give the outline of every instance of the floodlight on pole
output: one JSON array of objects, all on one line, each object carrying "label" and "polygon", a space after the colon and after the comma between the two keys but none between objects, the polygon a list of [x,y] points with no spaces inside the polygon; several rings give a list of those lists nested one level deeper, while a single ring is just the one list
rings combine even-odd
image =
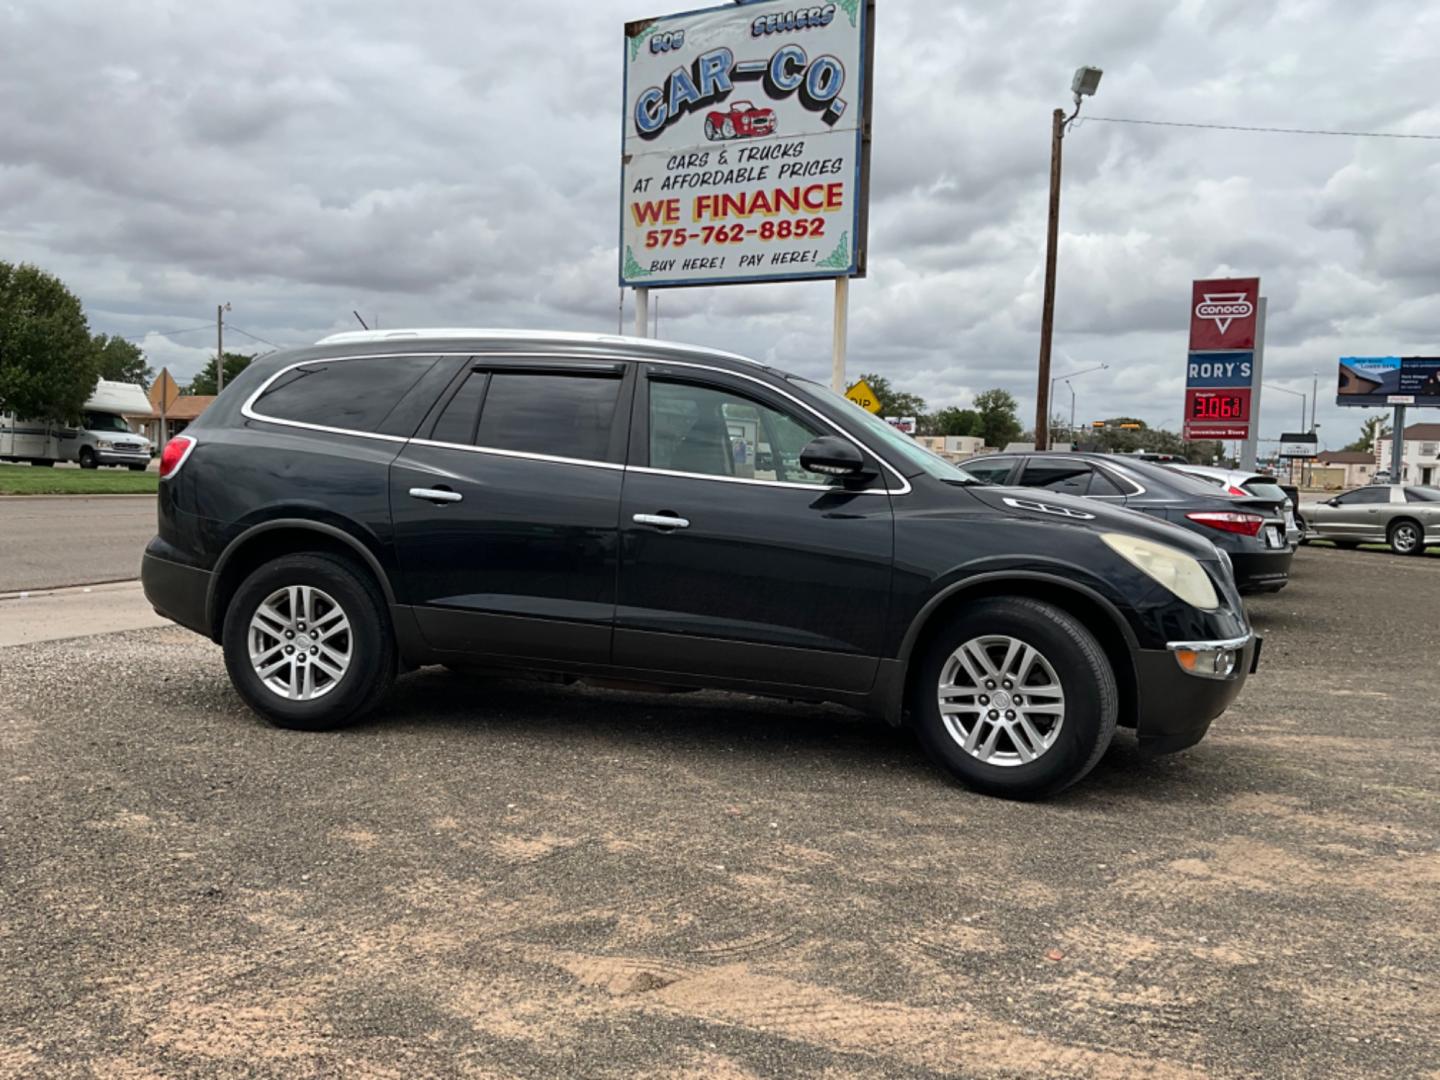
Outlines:
[{"label": "floodlight on pole", "polygon": [[1072,89],[1075,107],[1067,118],[1063,109],[1055,109],[1052,116],[1052,142],[1045,278],[1037,384],[1037,404],[1035,430],[1036,447],[1048,446],[1049,439],[1050,360],[1053,332],[1062,158],[1062,143],[1066,130],[1079,114],[1083,97],[1095,95],[1104,72],[1100,68],[1085,66],[1077,69],[1072,79]]}]

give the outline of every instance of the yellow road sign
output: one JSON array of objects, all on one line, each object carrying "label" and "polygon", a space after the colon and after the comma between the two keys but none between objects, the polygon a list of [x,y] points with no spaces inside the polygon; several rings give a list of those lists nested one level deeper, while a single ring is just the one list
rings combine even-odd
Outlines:
[{"label": "yellow road sign", "polygon": [[863,379],[850,386],[845,395],[851,401],[872,414],[878,414],[881,410],[881,405],[871,388]]}]

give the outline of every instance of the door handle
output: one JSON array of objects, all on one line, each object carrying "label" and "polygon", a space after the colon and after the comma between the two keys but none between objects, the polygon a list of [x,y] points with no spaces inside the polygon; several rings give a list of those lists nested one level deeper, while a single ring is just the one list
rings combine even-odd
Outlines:
[{"label": "door handle", "polygon": [[436,503],[457,503],[463,500],[462,494],[454,491],[442,488],[421,488],[417,487],[409,489],[409,495],[414,498],[430,501]]},{"label": "door handle", "polygon": [[650,514],[638,513],[633,515],[632,519],[635,523],[652,526],[666,530],[689,528],[690,522],[686,519],[670,513],[662,514]]}]

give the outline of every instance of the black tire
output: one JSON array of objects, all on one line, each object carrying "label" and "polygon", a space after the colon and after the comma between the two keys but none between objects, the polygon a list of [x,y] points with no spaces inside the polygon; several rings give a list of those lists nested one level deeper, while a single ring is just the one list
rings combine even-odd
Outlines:
[{"label": "black tire", "polygon": [[[1098,762],[1112,740],[1118,717],[1118,691],[1112,666],[1094,636],[1079,621],[1061,609],[1027,598],[993,598],[976,603],[952,621],[936,636],[920,663],[911,712],[920,740],[930,757],[966,786],[983,793],[1017,799],[1033,799],[1055,794],[1084,777]],[[942,719],[936,689],[949,658],[962,645],[984,635],[1004,635],[1037,649],[1052,666],[1064,695],[1064,715],[1053,744],[1031,762],[1004,766],[980,761],[953,738]]]},{"label": "black tire", "polygon": [[1423,528],[1416,522],[1406,519],[1393,522],[1387,533],[1387,542],[1395,554],[1406,556],[1422,555],[1425,548]]},{"label": "black tire", "polygon": [[31,459],[30,464],[34,467],[53,467],[56,462],[52,459]]},{"label": "black tire", "polygon": [[133,472],[143,472],[147,471],[148,467],[147,465],[133,464],[127,467]]},{"label": "black tire", "polygon": [[[394,637],[384,596],[366,569],[342,557],[321,553],[297,553],[272,560],[247,577],[232,598],[224,619],[222,638],[227,670],[238,693],[253,710],[279,727],[309,731],[329,730],[355,723],[380,704],[394,680],[397,664]],[[335,599],[350,623],[350,663],[330,691],[309,701],[286,699],[268,687],[250,664],[248,640],[250,621],[261,604],[276,591],[292,585],[317,587]]]},{"label": "black tire", "polygon": [[80,448],[78,460],[80,468],[93,470],[98,468],[98,462],[93,449],[87,446]]},{"label": "black tire", "polygon": [[1349,541],[1335,540],[1331,541],[1335,548],[1343,550],[1356,550],[1359,546],[1359,541]]}]

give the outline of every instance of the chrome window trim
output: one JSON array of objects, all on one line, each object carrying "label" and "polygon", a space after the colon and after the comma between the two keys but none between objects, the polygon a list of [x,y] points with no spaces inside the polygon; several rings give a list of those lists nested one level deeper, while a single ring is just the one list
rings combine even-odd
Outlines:
[{"label": "chrome window trim", "polygon": [[[838,491],[858,495],[905,495],[913,490],[907,478],[886,459],[815,408],[781,388],[755,376],[717,366],[677,360],[620,354],[577,356],[573,353],[528,349],[516,351],[478,353],[473,350],[438,350],[421,348],[391,353],[366,353],[306,359],[285,366],[268,377],[241,405],[241,415],[250,420],[300,429],[394,443],[406,443],[496,456],[605,469],[810,491]],[[258,412],[254,406],[276,380],[296,368],[306,365],[368,359],[397,359],[417,356],[466,356],[481,360],[495,358],[526,358],[568,360],[611,360],[619,362],[704,370],[753,382],[791,401],[839,435],[869,453],[898,479],[902,486],[893,492],[884,487],[847,491],[842,488],[657,469],[585,459],[425,440],[283,419]]]},{"label": "chrome window trim", "polygon": [[522,451],[515,451],[498,448],[484,447],[424,439],[413,438],[406,441],[413,445],[442,449],[463,451],[493,456],[531,460],[560,464],[575,465],[617,471],[626,471],[627,466],[615,463]]}]

